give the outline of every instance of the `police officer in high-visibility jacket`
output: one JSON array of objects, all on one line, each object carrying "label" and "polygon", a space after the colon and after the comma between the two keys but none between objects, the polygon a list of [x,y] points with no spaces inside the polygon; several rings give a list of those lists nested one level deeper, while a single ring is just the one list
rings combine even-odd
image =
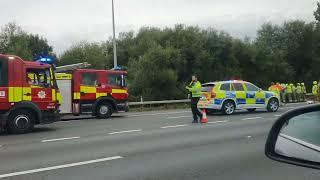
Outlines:
[{"label": "police officer in high-visibility jacket", "polygon": [[286,86],[283,82],[281,85],[282,89],[281,94],[281,101],[284,103],[286,103],[286,99],[285,101],[286,95]]},{"label": "police officer in high-visibility jacket", "polygon": [[302,93],[302,101],[305,101],[306,99],[306,93],[307,95],[305,84],[303,83],[301,83]]},{"label": "police officer in high-visibility jacket", "polygon": [[296,94],[297,102],[300,102],[302,98],[302,88],[300,83],[297,83],[296,90]]},{"label": "police officer in high-visibility jacket", "polygon": [[313,96],[313,100],[316,101],[318,97],[318,93],[319,89],[317,81],[314,81],[313,83],[312,92]]},{"label": "police officer in high-visibility jacket", "polygon": [[292,102],[292,88],[290,84],[287,84],[286,88],[285,92],[286,90],[286,103]]},{"label": "police officer in high-visibility jacket", "polygon": [[192,76],[192,80],[190,84],[186,88],[191,94],[191,108],[193,115],[193,122],[191,123],[198,123],[198,115],[200,118],[200,122],[202,118],[202,114],[198,109],[197,105],[200,99],[201,95],[201,89],[202,87],[200,82],[198,81],[196,76]]},{"label": "police officer in high-visibility jacket", "polygon": [[297,98],[296,100],[296,86],[295,88],[294,84],[291,83],[290,85],[292,90],[292,102],[296,102]]}]

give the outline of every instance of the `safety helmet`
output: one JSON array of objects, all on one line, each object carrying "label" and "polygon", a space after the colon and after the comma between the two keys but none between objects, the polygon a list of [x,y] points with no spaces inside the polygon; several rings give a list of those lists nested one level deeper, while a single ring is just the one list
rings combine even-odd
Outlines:
[{"label": "safety helmet", "polygon": [[291,82],[290,86],[294,86]]},{"label": "safety helmet", "polygon": [[316,85],[317,83],[317,81],[314,81],[313,84]]},{"label": "safety helmet", "polygon": [[304,83],[303,82],[300,84],[304,86]]},{"label": "safety helmet", "polygon": [[297,86],[300,86],[300,83],[297,83]]}]

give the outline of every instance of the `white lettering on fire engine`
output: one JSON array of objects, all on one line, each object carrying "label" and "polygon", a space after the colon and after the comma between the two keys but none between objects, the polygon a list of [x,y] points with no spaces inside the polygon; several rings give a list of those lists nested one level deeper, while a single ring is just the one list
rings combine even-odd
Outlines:
[{"label": "white lettering on fire engine", "polygon": [[44,99],[46,97],[46,93],[43,91],[39,91],[38,94],[37,94],[40,99]]},{"label": "white lettering on fire engine", "polygon": [[0,91],[0,97],[5,97],[6,94],[5,91]]}]

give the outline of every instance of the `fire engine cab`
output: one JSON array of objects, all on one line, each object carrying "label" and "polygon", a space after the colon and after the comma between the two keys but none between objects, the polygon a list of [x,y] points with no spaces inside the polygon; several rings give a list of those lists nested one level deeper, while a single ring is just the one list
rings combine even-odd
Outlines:
[{"label": "fire engine cab", "polygon": [[0,130],[7,129],[9,132],[19,134],[28,132],[33,129],[34,125],[51,123],[59,120],[59,91],[55,79],[52,67],[51,65],[39,62],[25,61],[16,56],[0,54]]},{"label": "fire engine cab", "polygon": [[[114,112],[123,111],[128,111],[128,92],[126,79],[127,73],[126,71],[118,70],[105,70],[85,69],[81,69],[75,68],[69,73],[56,73],[56,77],[58,86],[61,93],[62,98],[61,111],[62,114],[69,113],[76,115],[83,113],[90,113],[94,116],[100,118],[109,118]],[[70,70],[71,66],[69,65],[64,68],[62,67],[57,67],[57,72],[66,71]]]}]

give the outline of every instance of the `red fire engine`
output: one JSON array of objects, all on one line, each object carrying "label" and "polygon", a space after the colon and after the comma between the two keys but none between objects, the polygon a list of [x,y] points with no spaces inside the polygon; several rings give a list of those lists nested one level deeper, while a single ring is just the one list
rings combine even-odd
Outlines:
[{"label": "red fire engine", "polygon": [[[71,74],[65,73],[56,73],[56,77],[58,86],[62,96],[61,113],[71,113],[75,115],[78,115],[82,113],[90,113],[94,116],[101,118],[109,118],[113,112],[124,111],[128,111],[128,91],[126,81],[127,72],[118,70],[105,70],[83,69],[74,69]],[[63,69],[60,67],[56,69]],[[70,65],[66,67],[70,67]]]},{"label": "red fire engine", "polygon": [[59,120],[59,93],[51,65],[38,62],[25,61],[16,56],[0,54],[0,129],[6,129],[12,133],[25,133],[30,131],[33,129],[34,125],[51,123]]}]

